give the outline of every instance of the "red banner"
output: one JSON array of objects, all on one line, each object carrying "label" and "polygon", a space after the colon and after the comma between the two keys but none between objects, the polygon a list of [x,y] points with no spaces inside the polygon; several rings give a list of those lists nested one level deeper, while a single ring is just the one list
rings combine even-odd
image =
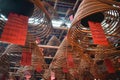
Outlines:
[{"label": "red banner", "polygon": [[104,61],[107,68],[107,71],[110,73],[115,73],[115,70],[112,63],[110,59],[105,59]]},{"label": "red banner", "polygon": [[1,37],[1,39],[0,40],[11,43],[19,45],[25,45],[25,42],[27,33],[28,21],[28,17],[24,16],[11,13],[10,13],[8,17],[8,21],[7,21],[2,34]]},{"label": "red banner", "polygon": [[32,53],[30,52],[24,51],[22,52],[21,65],[26,66],[30,66],[31,64],[31,59]]},{"label": "red banner", "polygon": [[90,29],[91,31],[94,44],[97,44],[107,46],[109,45],[108,41],[106,37],[103,29],[102,28],[101,23],[93,22],[89,21],[88,24],[89,22]]}]

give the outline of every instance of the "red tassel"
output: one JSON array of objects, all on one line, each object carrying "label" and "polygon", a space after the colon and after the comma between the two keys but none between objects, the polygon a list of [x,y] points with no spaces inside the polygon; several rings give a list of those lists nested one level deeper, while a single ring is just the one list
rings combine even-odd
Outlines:
[{"label": "red tassel", "polygon": [[103,31],[101,24],[99,23],[89,21],[88,23],[89,23],[90,28],[92,35],[94,43],[97,44],[101,45],[108,46],[109,44],[106,37],[104,33],[104,29]]},{"label": "red tassel", "polygon": [[105,59],[104,61],[107,68],[107,71],[110,73],[115,73],[115,70],[110,59]]},{"label": "red tassel", "polygon": [[27,33],[28,21],[28,17],[24,16],[11,13],[10,13],[8,17],[8,21],[7,21],[2,34],[1,37],[1,39],[0,40],[11,43],[19,45],[25,45],[25,42]]},{"label": "red tassel", "polygon": [[31,64],[31,57],[32,53],[30,52],[22,52],[21,65],[26,66],[32,65]]}]

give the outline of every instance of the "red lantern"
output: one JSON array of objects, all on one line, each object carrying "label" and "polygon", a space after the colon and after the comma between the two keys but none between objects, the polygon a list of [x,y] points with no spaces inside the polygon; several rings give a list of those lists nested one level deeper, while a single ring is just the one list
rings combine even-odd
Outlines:
[{"label": "red lantern", "polygon": [[104,29],[103,31],[101,24],[96,22],[89,21],[88,23],[89,23],[90,28],[92,35],[93,40],[95,44],[97,44],[107,46],[109,45],[108,41],[104,33]]}]

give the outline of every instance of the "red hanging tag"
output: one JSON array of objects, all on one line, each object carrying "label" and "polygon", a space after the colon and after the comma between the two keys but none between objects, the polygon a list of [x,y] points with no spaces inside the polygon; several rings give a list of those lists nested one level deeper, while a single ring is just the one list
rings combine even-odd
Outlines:
[{"label": "red hanging tag", "polygon": [[93,40],[95,44],[97,44],[107,46],[109,45],[108,41],[104,33],[104,29],[103,31],[101,24],[96,22],[89,21],[88,23],[89,23],[90,28],[92,35]]},{"label": "red hanging tag", "polygon": [[40,64],[37,64],[39,65],[35,65],[37,66],[35,67],[37,72],[41,72],[42,70],[42,68]]},{"label": "red hanging tag", "polygon": [[16,14],[10,13],[8,17],[8,21],[7,21],[2,34],[0,40],[11,43],[19,45],[25,45],[25,42],[27,33],[28,21],[28,17],[22,15],[18,15]]},{"label": "red hanging tag", "polygon": [[35,42],[37,43],[35,44],[39,44],[40,42],[40,38],[37,37]]},{"label": "red hanging tag", "polygon": [[70,68],[74,68],[75,64],[74,66],[74,61],[71,53],[68,53],[67,56],[67,63]]},{"label": "red hanging tag", "polygon": [[63,67],[63,71],[64,73],[68,73],[69,72],[68,68]]},{"label": "red hanging tag", "polygon": [[115,73],[115,70],[110,59],[105,59],[104,61],[107,68],[107,71],[110,73]]},{"label": "red hanging tag", "polygon": [[71,22],[73,21],[74,17],[73,15],[70,15],[69,18]]},{"label": "red hanging tag", "polygon": [[24,51],[22,52],[21,65],[26,66],[30,66],[31,64],[31,57],[32,53],[30,52]]}]

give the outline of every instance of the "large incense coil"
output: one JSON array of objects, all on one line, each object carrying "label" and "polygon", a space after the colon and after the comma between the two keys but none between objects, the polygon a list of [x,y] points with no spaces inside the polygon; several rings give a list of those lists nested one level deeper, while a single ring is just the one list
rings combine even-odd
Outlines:
[{"label": "large incense coil", "polygon": [[34,70],[37,65],[41,65],[41,69],[46,68],[46,64],[44,60],[43,51],[42,53],[43,49],[38,47],[36,43],[35,44],[33,37],[32,39],[33,35],[32,35],[29,33],[28,33],[25,46],[22,48],[25,48],[29,50],[32,54],[31,57],[32,55],[31,64],[34,68]]},{"label": "large incense coil", "polygon": [[12,53],[16,52],[21,53],[22,51],[22,47],[21,47],[17,45],[11,44],[9,45],[8,45],[6,49],[3,53],[2,55],[6,55],[4,54],[10,55]]},{"label": "large incense coil", "polygon": [[[84,53],[82,51],[78,51],[77,48],[74,48],[73,50],[73,48],[69,43],[66,37],[65,37],[61,44],[60,44],[59,48],[54,57],[53,60],[50,65],[49,68],[51,70],[61,69],[61,73],[62,71],[63,73],[63,69],[62,68],[65,66],[67,66],[66,62],[67,64],[67,59],[66,61],[68,53],[71,53],[72,56],[74,61],[74,66],[75,64],[74,68],[70,68],[69,66],[69,72],[68,73],[72,75],[74,75],[75,70],[78,74],[78,72],[77,72],[79,67],[77,66],[79,66],[80,54]],[[44,76],[47,80],[50,75],[49,73],[51,72],[47,71],[44,73]]]},{"label": "large incense coil", "polygon": [[34,66],[34,67],[40,64],[42,68],[42,69],[46,69],[47,67],[45,62],[44,59],[43,52],[42,54],[43,49],[38,47],[36,43],[31,43],[32,50],[31,48],[32,52],[32,66]]},{"label": "large incense coil", "polygon": [[[98,0],[83,0],[78,9],[75,16],[70,29],[69,30],[68,35],[68,39],[72,45],[74,45],[79,47],[83,46],[81,44],[81,42],[84,42],[83,38],[84,40],[85,36],[87,37],[91,37],[91,32],[89,28],[89,26],[84,25],[86,23],[88,23],[83,20],[87,19],[86,18],[92,15],[93,18],[93,16],[96,17],[96,16],[93,15],[99,14],[102,15],[103,19],[103,20],[100,21],[104,31],[107,37],[108,38],[117,37],[118,40],[120,37],[119,32],[120,34],[120,25],[119,27],[120,22],[119,19],[120,21],[119,13],[120,15],[120,11],[118,5],[119,3],[120,5],[119,1],[118,3],[115,3],[115,1],[112,1],[114,2],[110,1],[112,3],[109,3],[109,1],[107,2],[108,1]],[[90,41],[92,41],[92,37],[86,44],[85,42],[85,46],[87,44],[92,44],[94,43]],[[78,33],[81,36],[83,36],[82,39],[79,37],[78,38]],[[83,22],[85,22],[85,23],[83,24]]]},{"label": "large incense coil", "polygon": [[66,53],[67,46],[69,45],[67,41],[67,38],[65,38],[60,45],[58,50],[55,55],[53,61],[50,66],[51,70],[53,68],[58,68],[62,67],[62,64],[66,58],[67,57],[63,54]]},{"label": "large incense coil", "polygon": [[[5,59],[0,60],[0,73],[5,73],[6,75],[9,70],[9,60],[8,62],[7,58],[3,58]],[[3,57],[5,57],[4,55]]]},{"label": "large incense coil", "polygon": [[[50,15],[51,17],[52,13],[49,14],[50,11],[53,11],[54,13],[54,8],[53,10],[52,6],[48,5],[48,3],[39,1],[40,0],[35,0],[34,2],[33,0],[34,6],[35,4],[34,10],[31,17],[30,16],[29,20],[28,24],[29,22],[28,33],[29,31],[32,36],[33,36],[33,40],[36,40],[36,38],[40,38],[41,40],[42,42],[43,40],[43,39],[48,37],[51,33],[53,28],[52,25]],[[1,27],[0,25],[1,29],[0,28],[1,31],[0,32],[4,31],[3,30],[6,19],[7,18],[2,17],[4,18],[0,17],[1,22],[0,20]],[[46,10],[46,5],[48,7]],[[3,16],[5,16],[4,14]]]},{"label": "large incense coil", "polygon": [[18,72],[19,74],[25,72],[23,71],[28,71],[26,70],[31,71],[34,69],[33,66],[19,66],[21,67],[17,70],[17,74]]},{"label": "large incense coil", "polygon": [[76,13],[73,21],[72,24],[73,25],[80,21],[82,19],[90,15],[98,12],[102,12],[112,10],[117,10],[119,9],[108,4],[101,2],[98,0],[83,0],[80,5]]},{"label": "large incense coil", "polygon": [[30,34],[32,34],[35,39],[38,38],[42,39],[41,40],[41,41],[45,38],[49,36],[51,34],[52,30],[53,29],[52,24],[50,20],[50,17],[49,19],[45,16],[43,11],[40,11],[42,10],[37,7],[35,7],[33,14],[31,17],[29,21],[31,21],[31,23],[29,23],[29,30],[28,30]]},{"label": "large incense coil", "polygon": [[77,59],[79,60],[79,55],[83,53],[82,51],[78,52],[77,48],[75,51],[75,48],[71,46],[69,42],[68,41],[67,37],[66,36],[60,45],[59,48],[56,53],[51,64],[50,64],[49,68],[52,69],[58,68],[62,68],[64,64],[65,64],[67,63],[63,63],[66,61],[68,54],[71,54],[73,58],[74,59],[78,60]]},{"label": "large incense coil", "polygon": [[48,45],[55,46],[59,46],[60,45],[60,41],[57,37],[53,35],[50,39],[48,43],[46,44]]},{"label": "large incense coil", "polygon": [[[47,45],[54,46],[59,46],[60,45],[60,41],[57,37],[53,35],[48,42]],[[54,56],[56,51],[58,50],[56,49],[52,49],[52,50],[48,48],[44,50],[46,51],[45,55],[50,56],[48,55]]]},{"label": "large incense coil", "polygon": [[[51,63],[49,67],[49,69],[55,69],[62,68],[63,62],[65,62],[66,58],[67,57],[63,54],[66,52],[66,48],[68,45],[67,38],[65,38],[60,45],[60,46],[54,57],[52,62]],[[43,75],[47,80],[49,78],[50,74],[49,75],[50,72],[49,71],[45,71],[44,75]]]},{"label": "large incense coil", "polygon": [[[15,59],[14,58],[9,56],[12,56],[13,55],[14,57],[14,53],[20,53],[22,50],[23,49],[19,46],[12,44],[11,44],[7,46],[5,51],[4,51],[0,57],[0,72],[5,73],[9,71],[9,66],[10,68],[9,64],[10,66],[10,61]],[[18,60],[17,58],[16,63]],[[11,54],[12,54],[12,55],[11,55]]]}]

